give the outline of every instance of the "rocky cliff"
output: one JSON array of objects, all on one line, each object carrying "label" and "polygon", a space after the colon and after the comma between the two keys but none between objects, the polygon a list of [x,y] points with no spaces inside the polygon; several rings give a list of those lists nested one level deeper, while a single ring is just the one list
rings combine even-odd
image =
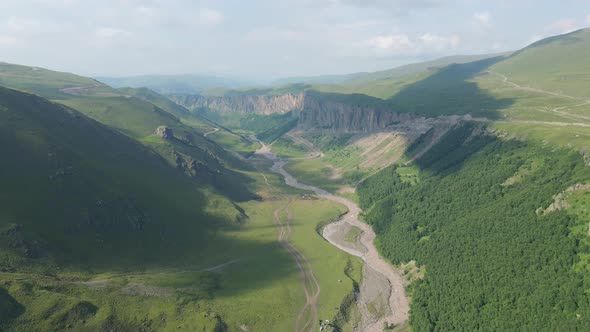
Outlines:
[{"label": "rocky cliff", "polygon": [[302,92],[300,93],[289,93],[281,95],[242,95],[220,96],[182,95],[174,95],[169,97],[175,102],[191,110],[197,110],[201,108],[206,108],[217,112],[221,114],[235,112],[244,113],[248,113],[252,112],[262,114],[285,113],[296,110],[302,110],[304,100],[306,95]]},{"label": "rocky cliff", "polygon": [[316,94],[311,94],[306,96],[303,109],[299,114],[299,118],[298,127],[305,130],[316,129],[329,130],[337,132],[369,132],[377,130],[381,130],[398,123],[409,121],[416,117],[410,113],[397,113],[383,106],[374,106],[350,103],[337,100],[333,100]]},{"label": "rocky cliff", "polygon": [[341,98],[343,95],[326,94],[308,91],[295,94],[291,93],[280,95],[237,95],[218,97],[211,97],[196,95],[179,95],[171,97],[173,101],[191,110],[205,108],[223,115],[234,112],[243,113],[273,114],[293,111],[298,118],[298,127],[308,130],[313,129],[319,129],[340,132],[367,132],[384,129],[395,124],[412,120],[417,117],[410,113],[398,113],[388,108],[383,100],[366,96],[355,102]]}]

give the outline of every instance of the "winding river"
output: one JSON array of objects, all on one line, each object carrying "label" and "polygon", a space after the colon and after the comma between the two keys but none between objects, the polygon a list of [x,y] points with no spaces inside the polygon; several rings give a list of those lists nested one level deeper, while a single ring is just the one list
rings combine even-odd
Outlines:
[{"label": "winding river", "polygon": [[[391,266],[391,264],[381,257],[373,243],[376,236],[370,225],[359,220],[358,216],[361,211],[357,204],[346,198],[332,194],[320,188],[298,182],[295,178],[284,169],[287,160],[278,157],[269,146],[259,141],[262,146],[256,153],[265,157],[273,162],[271,171],[282,175],[287,185],[300,189],[312,191],[319,197],[343,204],[348,208],[349,212],[336,222],[330,224],[324,228],[323,236],[333,245],[350,254],[361,258],[364,262],[363,271],[363,280],[358,299],[370,299],[374,297],[372,293],[383,296],[387,305],[383,306],[386,311],[375,314],[374,310],[363,310],[362,306],[367,307],[370,301],[361,302],[357,301],[364,317],[356,329],[360,331],[383,331],[384,323],[401,324],[408,320],[409,304],[404,291],[403,275]],[[356,245],[348,244],[343,238],[345,233],[335,230],[342,226],[355,226],[361,229],[362,233]],[[371,289],[372,283],[378,284],[380,279],[386,287],[380,287]],[[374,317],[365,317],[369,315]]]}]

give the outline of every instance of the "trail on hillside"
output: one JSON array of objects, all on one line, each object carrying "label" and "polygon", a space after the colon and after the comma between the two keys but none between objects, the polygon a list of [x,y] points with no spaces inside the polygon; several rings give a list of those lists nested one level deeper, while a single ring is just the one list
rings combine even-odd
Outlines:
[{"label": "trail on hillside", "polygon": [[[300,183],[283,168],[287,161],[278,157],[270,147],[259,141],[262,146],[256,153],[272,161],[271,171],[283,175],[286,184],[293,187],[311,191],[323,198],[343,204],[348,208],[349,212],[340,219],[337,223],[348,223],[360,228],[362,232],[360,241],[367,250],[363,252],[343,245],[341,241],[335,241],[329,236],[325,237],[328,241],[340,249],[361,258],[365,264],[363,276],[365,277],[365,271],[375,271],[374,276],[387,279],[386,287],[376,292],[382,294],[387,294],[388,304],[387,313],[378,317],[373,317],[360,325],[356,330],[372,332],[382,331],[385,322],[396,324],[404,323],[408,319],[409,303],[404,290],[403,276],[392,267],[390,263],[381,258],[373,242],[376,236],[371,227],[358,219],[358,214],[362,211],[355,203],[343,197],[334,195],[320,188]],[[361,287],[359,298],[365,298],[363,292],[371,288]],[[370,284],[367,280],[363,278],[363,282]]]},{"label": "trail on hillside", "polygon": [[[301,281],[306,301],[304,305],[298,313],[295,323],[295,332],[306,331],[314,331],[315,322],[318,320],[318,301],[321,290],[320,285],[309,261],[300,251],[289,242],[289,238],[292,231],[290,223],[292,215],[288,208],[292,204],[292,200],[288,202],[274,211],[273,218],[278,230],[278,241],[283,248],[288,252],[295,262],[300,272]],[[281,216],[284,212],[287,216]]]},{"label": "trail on hillside", "polygon": [[[522,86],[509,80],[507,76],[497,72],[491,71],[487,71],[487,73],[500,77],[503,83],[518,89],[531,92],[548,95],[579,101],[582,103],[569,106],[561,106],[551,109],[549,112],[561,115],[567,117],[585,120],[590,120],[590,117],[582,115],[570,113],[563,110],[578,107],[590,104],[590,98],[578,97],[564,94],[559,92],[549,91],[537,88]],[[568,126],[566,125],[575,126],[587,127],[590,125],[583,123],[572,123],[541,121],[534,121],[517,120],[509,122],[514,122],[536,124],[544,124],[562,126]]]},{"label": "trail on hillside", "polygon": [[212,128],[214,129],[210,131],[203,134],[204,137],[208,137],[207,136],[216,132],[220,130],[219,128]]},{"label": "trail on hillside", "polygon": [[289,133],[288,133],[284,135],[286,136],[290,139],[296,144],[304,146],[310,151],[310,155],[305,157],[286,158],[284,159],[291,160],[304,160],[320,158],[324,156],[324,155],[321,151],[316,149],[314,145],[309,141],[301,137],[298,137],[293,135]]}]

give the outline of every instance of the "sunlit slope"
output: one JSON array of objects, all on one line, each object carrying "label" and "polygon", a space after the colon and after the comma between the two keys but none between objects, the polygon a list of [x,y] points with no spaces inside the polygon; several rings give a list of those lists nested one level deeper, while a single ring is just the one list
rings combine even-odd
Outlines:
[{"label": "sunlit slope", "polygon": [[548,38],[537,42],[523,49],[512,56],[490,67],[490,70],[496,71],[508,77],[515,83],[571,95],[579,97],[590,97],[589,89],[590,85],[590,29],[583,29],[567,34]]},{"label": "sunlit slope", "polygon": [[115,90],[104,84],[93,79],[84,77],[69,73],[53,71],[37,67],[33,67],[11,64],[0,62],[0,86],[5,86],[33,93],[49,99],[67,99],[74,95],[84,95],[93,94],[107,95],[118,94]]}]

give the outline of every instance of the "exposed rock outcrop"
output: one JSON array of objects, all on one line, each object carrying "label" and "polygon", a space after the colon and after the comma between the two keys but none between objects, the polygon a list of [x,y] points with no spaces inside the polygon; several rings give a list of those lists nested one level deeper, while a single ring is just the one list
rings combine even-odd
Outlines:
[{"label": "exposed rock outcrop", "polygon": [[[281,95],[235,95],[219,97],[192,95],[180,95],[170,96],[173,101],[193,111],[205,109],[224,115],[230,113],[245,113],[270,114],[292,112],[299,117],[298,126],[304,129],[316,128],[321,129],[328,129],[340,132],[366,132],[384,129],[393,124],[407,121],[417,118],[411,113],[398,113],[384,106],[379,106],[359,104],[353,104],[333,98],[328,94],[306,91],[298,93],[289,93]],[[374,105],[384,104],[382,100],[374,98]]]},{"label": "exposed rock outcrop", "polygon": [[169,139],[173,138],[173,130],[170,128],[166,126],[161,126],[157,127],[154,134],[159,137],[165,139]]},{"label": "exposed rock outcrop", "polygon": [[356,105],[309,95],[311,96],[306,97],[303,109],[299,114],[299,119],[298,126],[302,129],[311,129],[315,128],[340,132],[367,132],[384,129],[392,125],[402,122],[407,122],[417,117],[410,113],[398,113],[385,108],[372,106]]},{"label": "exposed rock outcrop", "polygon": [[29,238],[23,230],[23,225],[17,224],[8,228],[7,230],[0,234],[0,244],[7,244],[7,247],[19,253],[28,258],[37,258],[45,255],[47,249],[45,243],[39,240]]},{"label": "exposed rock outcrop", "polygon": [[535,211],[538,215],[542,215],[556,211],[566,209],[570,207],[570,205],[567,200],[569,194],[577,192],[585,192],[590,191],[590,184],[577,183],[563,191],[553,196],[554,201],[544,210],[541,206]]},{"label": "exposed rock outcrop", "polygon": [[296,110],[302,110],[305,95],[304,91],[299,93],[289,93],[281,95],[242,95],[220,96],[182,95],[175,95],[169,96],[173,101],[191,110],[197,110],[203,108],[213,110],[221,114],[237,112],[240,113],[255,113],[264,114],[285,113]]}]

